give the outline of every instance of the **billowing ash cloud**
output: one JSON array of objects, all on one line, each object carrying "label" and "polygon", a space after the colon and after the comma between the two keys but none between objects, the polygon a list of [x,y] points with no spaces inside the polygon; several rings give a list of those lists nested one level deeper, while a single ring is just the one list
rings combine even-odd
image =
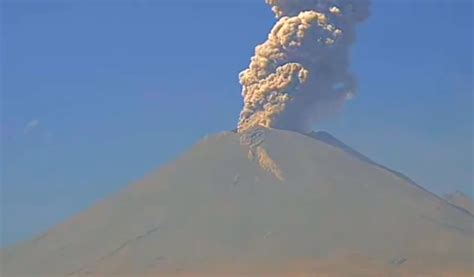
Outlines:
[{"label": "billowing ash cloud", "polygon": [[369,0],[265,0],[279,19],[264,43],[256,47],[255,54],[248,68],[240,74],[240,82],[243,87],[244,108],[241,112],[238,127],[239,133],[258,125],[268,127],[307,132],[312,124],[322,117],[339,109],[346,100],[351,98],[356,92],[356,80],[349,70],[349,48],[354,41],[356,24],[366,19],[369,14]]}]

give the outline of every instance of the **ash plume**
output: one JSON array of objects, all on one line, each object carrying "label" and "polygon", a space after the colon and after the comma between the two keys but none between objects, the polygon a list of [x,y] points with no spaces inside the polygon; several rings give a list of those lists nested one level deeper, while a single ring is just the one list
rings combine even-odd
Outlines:
[{"label": "ash plume", "polygon": [[238,125],[239,132],[258,126],[292,130],[307,133],[313,123],[341,108],[344,103],[355,95],[357,86],[355,78],[349,70],[350,48],[354,41],[356,25],[366,19],[369,14],[369,0],[265,0],[270,5],[278,20],[263,44],[257,46],[248,69],[242,72],[239,77],[243,87],[242,94],[244,102]]}]

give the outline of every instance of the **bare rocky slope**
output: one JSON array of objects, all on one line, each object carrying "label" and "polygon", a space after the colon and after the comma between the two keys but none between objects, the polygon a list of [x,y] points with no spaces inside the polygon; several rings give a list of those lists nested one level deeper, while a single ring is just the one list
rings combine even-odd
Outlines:
[{"label": "bare rocky slope", "polygon": [[300,274],[304,276],[392,276],[423,274],[452,276],[473,274],[474,218],[470,212],[455,206],[420,187],[401,174],[382,167],[344,145],[326,133],[301,134],[273,129],[254,129],[243,135],[226,132],[206,138],[177,160],[144,179],[35,239],[2,251],[2,276],[231,276],[268,276]]}]

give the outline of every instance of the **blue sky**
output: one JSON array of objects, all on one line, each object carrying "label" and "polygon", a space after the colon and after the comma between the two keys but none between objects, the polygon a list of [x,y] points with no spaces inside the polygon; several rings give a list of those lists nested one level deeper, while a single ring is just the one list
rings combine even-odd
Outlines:
[{"label": "blue sky", "polygon": [[[263,1],[213,1],[209,0],[151,1],[142,0],[114,1],[51,1],[7,0],[1,2],[1,123],[2,246],[36,235],[145,175],[184,152],[204,135],[234,128],[242,103],[237,74],[247,67],[255,45],[264,41],[275,19]],[[360,26],[357,42],[353,50],[353,71],[357,74],[360,85],[359,95],[336,117],[314,128],[328,130],[342,140],[380,163],[406,174],[422,185],[439,194],[459,190],[473,196],[473,137],[472,4],[470,0],[444,1],[433,0],[401,1],[374,1],[371,19]]]}]

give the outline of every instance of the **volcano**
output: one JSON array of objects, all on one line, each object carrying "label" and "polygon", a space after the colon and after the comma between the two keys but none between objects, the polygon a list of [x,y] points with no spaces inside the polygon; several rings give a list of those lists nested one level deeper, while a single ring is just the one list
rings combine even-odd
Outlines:
[{"label": "volcano", "polygon": [[392,274],[412,276],[418,274],[454,276],[452,275],[473,275],[474,217],[468,210],[456,206],[421,187],[402,174],[377,164],[325,132],[316,132],[308,135],[275,129],[255,128],[242,133],[225,132],[205,138],[178,159],[77,216],[30,241],[5,249],[2,253],[2,276],[271,276],[299,274],[303,276],[385,276]]}]

